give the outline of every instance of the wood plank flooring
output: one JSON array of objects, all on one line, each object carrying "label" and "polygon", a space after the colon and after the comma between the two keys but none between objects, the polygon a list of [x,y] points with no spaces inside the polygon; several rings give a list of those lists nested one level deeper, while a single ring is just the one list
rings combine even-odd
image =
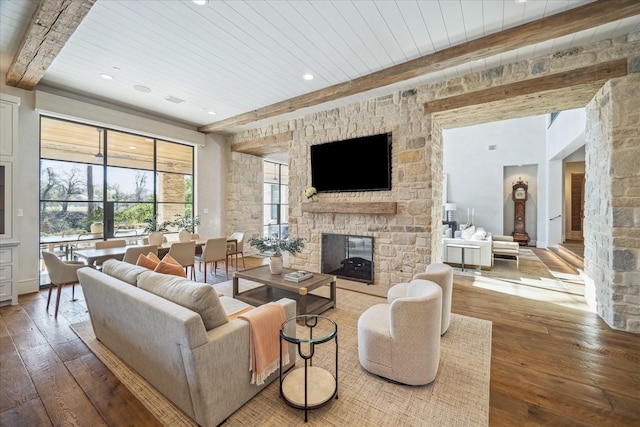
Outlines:
[{"label": "wood plank flooring", "polygon": [[[640,426],[640,336],[612,330],[576,296],[496,280],[477,282],[471,277],[455,276],[452,312],[493,321],[490,404],[490,426]],[[45,311],[47,291],[20,296],[18,306],[0,307],[0,426],[37,426],[60,425],[95,426],[155,426],[159,423],[149,413],[71,331],[69,324],[88,318],[82,297],[81,287],[76,288],[77,302],[70,302],[71,288],[65,287],[58,320]],[[246,267],[252,267],[266,262],[260,258],[246,258]],[[208,273],[208,283],[224,282],[224,275],[212,277]],[[554,264],[552,269],[563,270],[562,264]]]}]

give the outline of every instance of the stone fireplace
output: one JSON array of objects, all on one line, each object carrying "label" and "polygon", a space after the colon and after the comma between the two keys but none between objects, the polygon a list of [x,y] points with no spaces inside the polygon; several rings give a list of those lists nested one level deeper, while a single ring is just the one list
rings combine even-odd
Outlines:
[{"label": "stone fireplace", "polygon": [[344,279],[357,281],[369,284],[374,284],[374,267],[373,269],[374,242],[373,237],[367,236],[357,236],[342,234],[323,233],[321,243],[321,272],[327,274],[331,274]]}]

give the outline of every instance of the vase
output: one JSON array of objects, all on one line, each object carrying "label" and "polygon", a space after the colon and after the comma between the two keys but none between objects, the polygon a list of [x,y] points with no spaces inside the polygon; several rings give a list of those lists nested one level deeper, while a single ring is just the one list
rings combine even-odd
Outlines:
[{"label": "vase", "polygon": [[283,262],[282,256],[278,255],[275,255],[270,257],[269,264],[271,274],[282,274]]}]

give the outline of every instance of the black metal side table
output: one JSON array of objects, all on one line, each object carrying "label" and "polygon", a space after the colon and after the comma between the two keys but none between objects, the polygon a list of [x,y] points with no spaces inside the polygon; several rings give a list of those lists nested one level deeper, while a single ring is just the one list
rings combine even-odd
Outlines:
[{"label": "black metal side table", "polygon": [[[325,405],[334,398],[338,399],[338,343],[337,324],[332,320],[326,317],[317,315],[301,315],[289,319],[282,324],[280,334],[281,352],[283,339],[290,343],[296,344],[299,356],[304,360],[304,367],[294,368],[284,376],[281,356],[280,369],[280,395],[288,405],[305,411],[305,423],[308,419],[308,410],[318,408]],[[313,360],[316,345],[328,342],[333,339],[335,343],[335,374],[321,367],[313,366]]]}]

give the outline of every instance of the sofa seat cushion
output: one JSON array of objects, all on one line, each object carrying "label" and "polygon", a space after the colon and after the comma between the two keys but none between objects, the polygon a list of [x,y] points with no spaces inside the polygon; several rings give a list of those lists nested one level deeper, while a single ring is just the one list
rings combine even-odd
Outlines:
[{"label": "sofa seat cushion", "polygon": [[136,286],[138,277],[143,273],[150,271],[143,267],[134,265],[121,261],[113,259],[109,259],[104,262],[102,266],[102,272],[108,275],[132,285]]},{"label": "sofa seat cushion", "polygon": [[193,311],[200,315],[207,331],[211,330],[228,322],[228,318],[217,294],[211,285],[194,282],[180,277],[152,272],[147,270],[138,277],[137,286],[142,289],[164,298]]}]

